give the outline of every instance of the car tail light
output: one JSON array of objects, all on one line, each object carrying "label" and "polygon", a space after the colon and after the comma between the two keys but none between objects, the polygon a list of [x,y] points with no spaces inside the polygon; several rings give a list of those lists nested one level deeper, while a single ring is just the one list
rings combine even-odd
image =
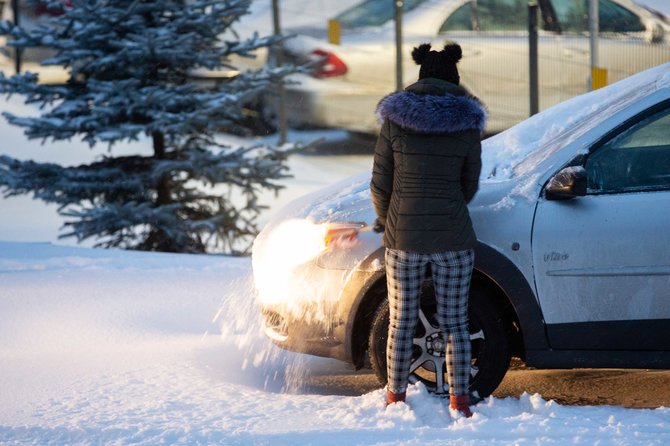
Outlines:
[{"label": "car tail light", "polygon": [[344,75],[347,73],[348,69],[345,63],[333,53],[319,49],[315,49],[311,54],[323,60],[314,71],[313,75],[318,78],[335,77]]},{"label": "car tail light", "polygon": [[[35,7],[34,13],[38,16],[46,14],[56,16],[63,14],[63,10],[58,8],[50,8],[45,4],[40,4]],[[73,6],[72,0],[61,0],[60,2],[64,8],[72,8]]]}]

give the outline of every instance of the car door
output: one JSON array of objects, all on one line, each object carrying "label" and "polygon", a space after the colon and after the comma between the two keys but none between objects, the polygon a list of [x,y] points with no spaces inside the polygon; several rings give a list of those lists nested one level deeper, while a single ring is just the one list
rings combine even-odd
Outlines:
[{"label": "car door", "polygon": [[538,202],[532,238],[533,258],[537,292],[545,319],[549,341],[553,349],[588,350],[670,350],[670,256],[670,101],[666,101],[623,125],[592,148],[584,164],[588,180],[587,195],[563,201],[542,199]]}]

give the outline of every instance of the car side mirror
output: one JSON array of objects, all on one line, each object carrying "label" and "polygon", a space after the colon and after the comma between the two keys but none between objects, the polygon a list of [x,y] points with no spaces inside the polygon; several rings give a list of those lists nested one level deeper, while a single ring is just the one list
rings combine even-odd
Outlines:
[{"label": "car side mirror", "polygon": [[587,177],[586,170],[581,166],[565,167],[550,179],[545,189],[545,197],[549,200],[565,200],[574,198],[578,196],[585,196],[587,189]]}]

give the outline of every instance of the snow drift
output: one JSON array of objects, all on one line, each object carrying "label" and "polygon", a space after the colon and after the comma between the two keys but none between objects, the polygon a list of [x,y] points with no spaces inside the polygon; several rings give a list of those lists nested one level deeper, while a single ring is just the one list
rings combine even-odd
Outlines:
[{"label": "snow drift", "polygon": [[314,395],[301,388],[303,378],[318,369],[342,367],[333,362],[279,351],[268,343],[261,334],[250,276],[250,260],[242,258],[147,253],[62,247],[45,244],[0,242],[0,444],[165,444],[284,445],[398,444],[403,445],[545,444],[658,445],[670,443],[670,409],[638,410],[613,407],[564,407],[535,394],[503,399],[489,398],[474,408],[475,416],[466,420],[449,411],[447,402],[430,396],[422,386],[411,387],[407,403],[385,408],[382,389],[360,396]]}]

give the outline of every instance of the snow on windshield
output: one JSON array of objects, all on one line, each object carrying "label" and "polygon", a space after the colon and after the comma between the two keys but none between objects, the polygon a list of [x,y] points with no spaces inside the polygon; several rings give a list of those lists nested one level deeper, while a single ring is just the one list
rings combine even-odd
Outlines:
[{"label": "snow on windshield", "polygon": [[608,118],[637,100],[660,88],[667,88],[670,84],[670,62],[630,77],[607,87],[583,95],[559,104],[544,111],[503,132],[484,141],[482,149],[482,181],[499,181],[514,178],[528,173],[536,166],[551,155],[595,127]]}]

